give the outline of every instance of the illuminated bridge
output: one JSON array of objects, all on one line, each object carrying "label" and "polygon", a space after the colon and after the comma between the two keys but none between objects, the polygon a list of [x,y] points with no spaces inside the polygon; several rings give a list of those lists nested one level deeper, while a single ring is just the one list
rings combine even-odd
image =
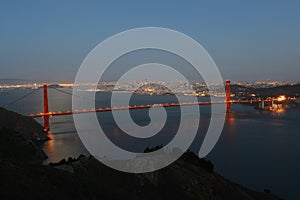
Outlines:
[{"label": "illuminated bridge", "polygon": [[[243,103],[260,102],[263,100],[230,100],[230,82],[231,81],[227,80],[225,85],[226,93],[225,100],[223,101],[196,102],[178,103],[166,103],[158,104],[142,105],[138,105],[122,107],[100,108],[88,110],[83,110],[67,111],[62,112],[60,111],[57,112],[53,111],[49,111],[48,101],[48,85],[46,84],[43,85],[43,100],[44,100],[43,104],[44,110],[42,113],[34,114],[30,114],[29,117],[35,118],[42,117],[44,121],[43,127],[45,132],[49,131],[50,127],[49,118],[54,116],[69,115],[85,113],[100,112],[119,111],[123,110],[146,109],[160,107],[171,107],[186,106],[201,105],[222,104],[226,104],[226,112],[230,112],[230,108],[232,103]],[[29,93],[5,105],[7,107],[23,99],[32,94],[42,88],[37,88]],[[54,89],[60,92],[71,95],[73,94],[51,86],[49,88]]]}]

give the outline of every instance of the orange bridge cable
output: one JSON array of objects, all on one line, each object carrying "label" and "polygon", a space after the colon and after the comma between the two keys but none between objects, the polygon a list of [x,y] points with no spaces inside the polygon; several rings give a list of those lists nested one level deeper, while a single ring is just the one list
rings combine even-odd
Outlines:
[{"label": "orange bridge cable", "polygon": [[104,108],[100,108],[89,110],[83,109],[85,110],[80,110],[61,112],[50,112],[46,113],[32,114],[28,116],[35,118],[38,117],[50,116],[67,115],[68,115],[84,113],[97,112],[117,111],[122,110],[144,109],[159,107],[169,107],[198,105],[202,105],[219,104],[224,104],[231,103],[229,104],[238,103],[252,103],[250,102],[257,103],[262,101],[260,100],[230,100],[229,102],[225,100],[226,101],[221,101],[211,102],[213,101],[205,102],[195,102],[175,103],[168,103],[156,104],[140,105],[128,106],[120,107]]},{"label": "orange bridge cable", "polygon": [[2,107],[8,107],[12,105],[25,98],[32,94],[41,89],[42,88],[38,88],[36,89],[35,89],[32,91],[24,95],[13,101],[3,105]]},{"label": "orange bridge cable", "polygon": [[[37,114],[32,114],[28,116],[35,118],[38,117],[50,116],[67,115],[86,113],[99,112],[117,111],[124,110],[144,109],[146,109],[158,107],[169,107],[186,106],[199,105],[199,106],[203,105],[218,104],[225,104],[229,102],[225,101],[219,101],[213,102],[209,101],[211,102],[196,102],[176,103],[167,103],[159,104],[139,105],[131,106],[106,108],[100,108],[89,110],[78,110],[74,111],[58,112],[41,113]],[[251,101],[249,100],[240,100],[236,101],[230,101],[230,103],[248,103]],[[259,102],[259,101],[260,100],[256,101]]]},{"label": "orange bridge cable", "polygon": [[[61,90],[50,86],[47,88],[50,88],[62,93],[67,94],[71,96],[75,96],[83,99],[89,99],[89,98],[82,96],[78,95],[74,95],[73,93]],[[95,99],[95,101],[99,102],[103,102],[103,101]]]}]

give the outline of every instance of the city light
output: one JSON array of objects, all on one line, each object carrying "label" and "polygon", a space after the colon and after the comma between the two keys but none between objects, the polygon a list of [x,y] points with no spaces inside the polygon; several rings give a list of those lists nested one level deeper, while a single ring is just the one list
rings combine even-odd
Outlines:
[{"label": "city light", "polygon": [[286,96],[284,95],[280,95],[277,99],[277,101],[285,101],[286,100]]}]

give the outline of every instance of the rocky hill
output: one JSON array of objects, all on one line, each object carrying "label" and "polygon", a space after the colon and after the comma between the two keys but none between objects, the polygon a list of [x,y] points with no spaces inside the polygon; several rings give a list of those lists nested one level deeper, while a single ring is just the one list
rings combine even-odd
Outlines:
[{"label": "rocky hill", "polygon": [[38,142],[39,141],[43,142],[49,139],[46,134],[46,133],[43,132],[43,129],[39,123],[38,123],[33,119],[23,115],[21,115],[15,112],[6,110],[6,109],[0,107],[0,129],[5,128],[13,130],[19,133],[25,140],[30,141]]}]

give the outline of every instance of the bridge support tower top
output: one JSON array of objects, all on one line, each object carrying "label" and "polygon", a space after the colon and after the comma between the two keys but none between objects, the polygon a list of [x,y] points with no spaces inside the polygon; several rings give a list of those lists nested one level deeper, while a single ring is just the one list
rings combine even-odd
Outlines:
[{"label": "bridge support tower top", "polygon": [[231,109],[230,96],[231,96],[230,85],[230,80],[226,80],[225,88],[226,92],[226,112],[229,113]]}]

